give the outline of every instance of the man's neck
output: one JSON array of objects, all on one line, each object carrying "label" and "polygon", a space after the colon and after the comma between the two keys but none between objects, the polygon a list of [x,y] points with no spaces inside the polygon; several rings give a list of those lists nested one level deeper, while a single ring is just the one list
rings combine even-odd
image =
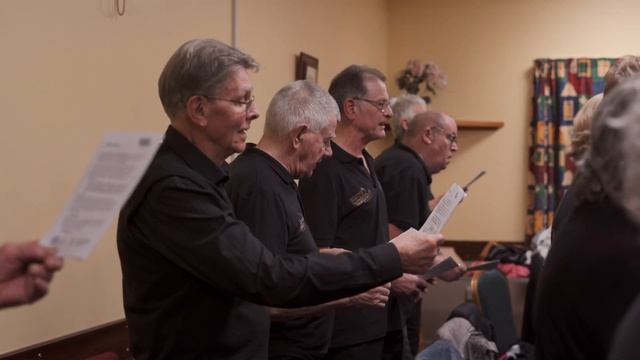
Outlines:
[{"label": "man's neck", "polygon": [[230,154],[226,153],[226,151],[215,144],[206,140],[206,137],[200,129],[195,129],[187,123],[183,121],[175,121],[170,124],[173,127],[209,159],[218,166],[221,166],[225,160]]},{"label": "man's neck", "polygon": [[402,144],[410,148],[417,154],[418,154],[429,171],[432,174],[432,169],[429,163],[429,155],[427,147],[419,138],[407,138],[403,137],[400,141]]},{"label": "man's neck", "polygon": [[365,138],[359,131],[354,128],[350,126],[346,126],[342,127],[339,125],[336,131],[336,137],[333,141],[348,153],[356,157],[361,158],[363,157],[363,152],[368,142]]},{"label": "man's neck", "polygon": [[258,143],[256,147],[269,155],[277,161],[291,174],[293,169],[293,164],[292,157],[289,152],[283,144],[285,143],[285,140],[270,139],[270,138],[263,136]]}]

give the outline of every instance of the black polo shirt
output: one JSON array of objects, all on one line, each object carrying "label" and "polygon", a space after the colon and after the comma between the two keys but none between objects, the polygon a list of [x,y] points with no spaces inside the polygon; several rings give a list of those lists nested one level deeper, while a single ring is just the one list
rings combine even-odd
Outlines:
[{"label": "black polo shirt", "polygon": [[[294,254],[305,255],[319,251],[306,224],[296,183],[290,173],[275,159],[252,144],[248,144],[247,149],[230,164],[229,171],[230,179],[225,186],[238,218],[247,224],[255,236],[262,241],[269,250],[277,254]],[[333,312],[326,314],[295,318],[287,321],[271,321],[268,353],[270,357],[293,357],[301,359],[322,359],[327,352],[330,338]]]},{"label": "black polo shirt", "polygon": [[402,230],[412,228],[419,229],[429,216],[430,212],[428,202],[434,198],[430,188],[432,181],[431,176],[421,157],[411,148],[397,141],[375,159],[375,171],[379,179],[385,194],[390,223]]},{"label": "black polo shirt", "polygon": [[[332,142],[333,156],[324,159],[317,167],[311,177],[300,181],[300,191],[305,209],[305,216],[318,247],[336,247],[351,250],[365,249],[388,242],[387,214],[384,194],[373,169],[373,158],[364,150],[363,156],[371,173],[367,171],[361,158],[354,157]],[[336,309],[331,345],[332,348],[352,345],[384,337],[387,323],[387,309],[364,306]]]},{"label": "black polo shirt", "polygon": [[260,304],[278,307],[295,307],[313,305],[352,295],[400,276],[402,269],[397,251],[393,245],[385,245],[353,254],[330,255],[312,254],[307,256],[275,255],[253,236],[246,225],[237,219],[223,186],[227,175],[173,127],[169,127],[163,142],[144,176],[121,211],[118,223],[117,240],[123,279],[124,308],[128,324],[132,354],[137,359],[265,359],[269,322],[268,314]]}]

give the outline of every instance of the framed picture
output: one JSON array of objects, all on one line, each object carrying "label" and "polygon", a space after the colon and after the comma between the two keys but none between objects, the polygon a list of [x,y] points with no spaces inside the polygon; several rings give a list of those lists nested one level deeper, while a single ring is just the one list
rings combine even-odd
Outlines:
[{"label": "framed picture", "polygon": [[308,80],[314,83],[318,84],[318,66],[319,62],[317,58],[303,52],[301,52],[297,59],[296,70],[296,80]]}]

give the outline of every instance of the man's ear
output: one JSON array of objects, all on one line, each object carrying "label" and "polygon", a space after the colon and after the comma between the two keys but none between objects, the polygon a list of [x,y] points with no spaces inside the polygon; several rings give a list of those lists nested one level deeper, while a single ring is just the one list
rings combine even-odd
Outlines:
[{"label": "man's ear", "polygon": [[422,141],[426,144],[431,144],[433,141],[434,132],[432,127],[426,127],[422,135]]},{"label": "man's ear", "polygon": [[404,132],[408,131],[409,125],[409,123],[407,119],[406,118],[402,118],[400,121],[400,126]]},{"label": "man's ear", "polygon": [[304,133],[308,130],[308,126],[303,124],[297,126],[290,132],[292,144],[294,148],[297,148],[302,144],[303,138]]},{"label": "man's ear", "polygon": [[204,127],[208,124],[208,120],[205,115],[208,104],[202,96],[196,96],[192,96],[187,100],[186,107],[186,112],[190,121],[195,125],[200,127]]},{"label": "man's ear", "polygon": [[355,100],[351,98],[347,98],[343,103],[343,111],[344,117],[345,117],[349,120],[353,119],[357,113],[356,105],[356,101]]}]

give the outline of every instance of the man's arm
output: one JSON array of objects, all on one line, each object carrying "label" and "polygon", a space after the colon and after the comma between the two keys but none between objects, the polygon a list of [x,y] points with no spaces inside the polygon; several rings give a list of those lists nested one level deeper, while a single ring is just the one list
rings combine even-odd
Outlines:
[{"label": "man's arm", "polygon": [[333,301],[309,307],[305,307],[290,309],[286,309],[270,307],[269,311],[272,321],[283,321],[294,318],[304,316],[308,316],[323,313],[330,310],[342,307],[357,306],[375,306],[384,308],[388,300],[390,289],[389,283],[379,286],[360,294],[354,296]]},{"label": "man's arm", "polygon": [[269,251],[253,236],[245,225],[234,218],[225,199],[203,189],[189,180],[180,178],[168,178],[149,192],[146,199],[148,218],[135,220],[127,227],[133,229],[145,229],[145,233],[137,236],[140,241],[146,241],[147,245],[190,273],[217,288],[225,290],[252,302],[279,307],[295,307],[313,305],[357,294],[385,283],[401,275],[402,271],[423,273],[432,263],[440,237],[421,234],[405,234],[389,243],[356,252],[337,255],[317,254],[306,256],[275,256]]}]

